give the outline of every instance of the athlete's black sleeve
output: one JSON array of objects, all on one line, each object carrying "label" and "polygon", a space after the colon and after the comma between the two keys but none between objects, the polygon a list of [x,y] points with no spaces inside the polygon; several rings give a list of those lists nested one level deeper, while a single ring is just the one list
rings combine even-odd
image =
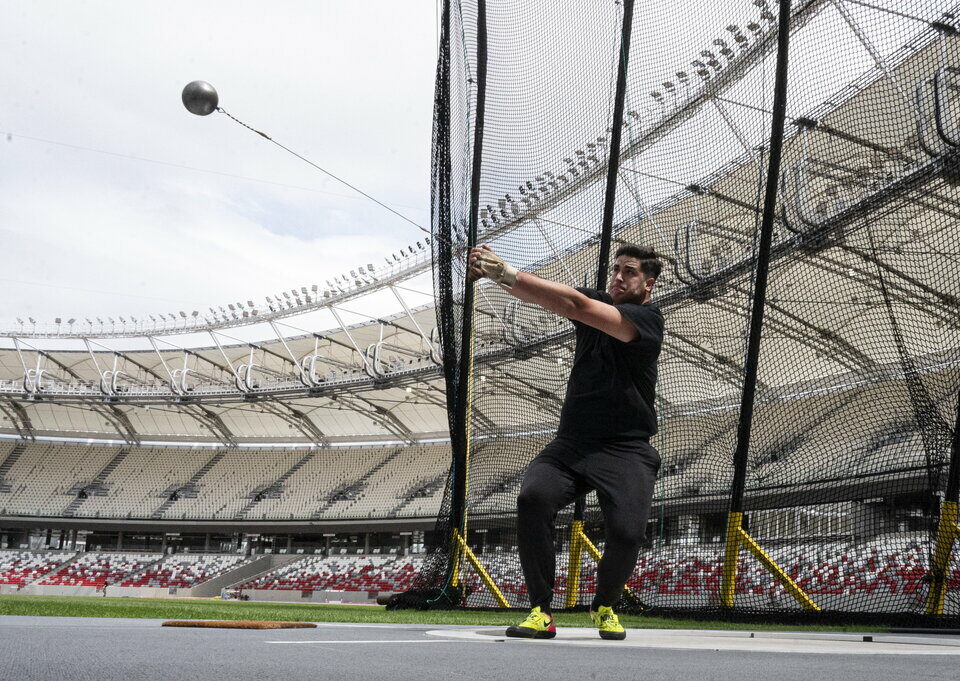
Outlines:
[{"label": "athlete's black sleeve", "polygon": [[[652,303],[640,304],[631,303],[613,304],[613,300],[609,293],[584,287],[577,287],[576,290],[590,298],[611,304],[619,310],[632,324],[638,330],[638,336],[627,344],[636,347],[659,347],[663,340],[664,322],[662,314],[657,306]],[[572,320],[576,327],[583,323]]]},{"label": "athlete's black sleeve", "polygon": [[652,303],[641,304],[625,303],[614,306],[629,320],[638,331],[638,336],[628,344],[639,347],[659,346],[662,342],[664,329],[664,319],[658,307]]}]

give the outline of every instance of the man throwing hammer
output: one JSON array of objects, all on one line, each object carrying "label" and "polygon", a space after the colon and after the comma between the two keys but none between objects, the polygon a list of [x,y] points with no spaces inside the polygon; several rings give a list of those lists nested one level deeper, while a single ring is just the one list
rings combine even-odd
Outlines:
[{"label": "man throwing hammer", "polygon": [[597,590],[589,611],[602,639],[623,640],[626,634],[613,609],[633,571],[645,533],[660,456],[648,441],[656,433],[655,386],[664,326],[661,311],[651,301],[651,291],[663,266],[653,249],[626,244],[616,251],[608,292],[571,287],[517,271],[487,246],[473,248],[469,256],[468,279],[489,278],[515,297],[572,320],[576,330],[575,353],[556,438],[528,465],[519,494],[517,527],[519,554],[533,610],[521,624],[507,628],[506,636],[528,638],[554,638],[556,630],[551,610],[556,568],[553,537],[555,516],[561,509],[591,490],[596,490],[605,523],[606,547],[597,571]]}]

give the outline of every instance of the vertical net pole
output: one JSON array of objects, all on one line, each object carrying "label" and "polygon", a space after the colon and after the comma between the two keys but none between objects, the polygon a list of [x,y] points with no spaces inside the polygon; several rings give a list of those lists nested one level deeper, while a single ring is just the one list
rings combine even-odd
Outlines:
[{"label": "vertical net pole", "polygon": [[[470,416],[473,382],[473,340],[474,284],[465,279],[465,288],[459,362],[459,381],[456,387],[457,392],[455,421],[451,441],[454,446],[454,467],[451,514],[452,526],[450,584],[458,585],[461,559],[463,552],[460,538],[467,542],[467,514],[468,474],[470,454]],[[476,92],[469,214],[468,219],[467,247],[471,248],[476,245],[480,187],[483,153],[483,139],[487,68],[486,0],[477,0]]]},{"label": "vertical net pole", "polygon": [[621,145],[626,85],[632,27],[632,20],[634,4],[633,0],[623,0],[623,19],[614,106],[608,169],[606,179],[605,196],[602,219],[601,234],[596,284],[597,290],[602,290],[606,287],[615,204]]},{"label": "vertical net pole", "polygon": [[941,505],[931,570],[931,582],[926,605],[927,615],[942,615],[947,588],[950,557],[954,542],[960,540],[960,527],[957,522],[960,518],[960,446],[960,394],[958,394],[957,412],[952,440],[951,457],[944,498]]},{"label": "vertical net pole", "polygon": [[791,0],[780,0],[779,9],[775,84],[769,155],[764,202],[760,231],[748,343],[744,372],[744,379],[734,458],[734,473],[727,524],[725,555],[721,583],[720,603],[725,608],[733,607],[743,514],[743,500],[757,379],[770,254],[775,216],[786,113],[789,38]]},{"label": "vertical net pole", "polygon": [[[602,217],[600,243],[597,268],[596,288],[603,291],[606,287],[619,166],[624,114],[626,85],[629,61],[634,0],[624,0],[620,47],[614,105],[608,167],[606,178],[605,195]],[[574,523],[571,533],[571,558],[580,556],[580,551],[572,548],[580,546],[579,537],[573,545],[575,531],[582,533],[585,505],[585,497],[580,497],[575,500],[574,511]],[[568,590],[578,589],[580,566],[571,564],[568,568]],[[567,593],[567,607],[572,607],[576,602],[574,595]]]}]

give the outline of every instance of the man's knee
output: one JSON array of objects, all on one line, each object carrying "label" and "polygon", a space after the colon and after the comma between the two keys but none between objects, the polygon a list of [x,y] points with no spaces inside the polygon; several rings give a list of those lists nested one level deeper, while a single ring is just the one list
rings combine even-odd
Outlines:
[{"label": "man's knee", "polygon": [[606,540],[608,545],[614,544],[622,549],[639,550],[645,538],[645,529],[642,524],[634,523],[607,522],[606,527]]},{"label": "man's knee", "polygon": [[523,516],[536,515],[542,515],[551,516],[555,513],[552,507],[553,501],[550,494],[545,489],[530,485],[522,487],[517,499],[517,504],[518,514]]}]

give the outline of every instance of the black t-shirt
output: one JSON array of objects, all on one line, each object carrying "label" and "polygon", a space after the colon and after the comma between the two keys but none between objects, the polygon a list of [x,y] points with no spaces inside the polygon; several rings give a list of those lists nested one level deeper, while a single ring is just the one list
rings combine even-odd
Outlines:
[{"label": "black t-shirt", "polygon": [[[655,386],[657,378],[657,361],[662,345],[664,322],[662,314],[655,304],[650,302],[643,304],[625,303],[614,306],[638,329],[638,337],[628,344],[587,325],[574,321],[576,336],[574,364],[569,377],[566,395],[560,418],[558,435],[579,440],[631,440],[648,438],[657,432],[655,405]],[[610,293],[585,288],[576,289],[591,298],[613,305]]]}]

